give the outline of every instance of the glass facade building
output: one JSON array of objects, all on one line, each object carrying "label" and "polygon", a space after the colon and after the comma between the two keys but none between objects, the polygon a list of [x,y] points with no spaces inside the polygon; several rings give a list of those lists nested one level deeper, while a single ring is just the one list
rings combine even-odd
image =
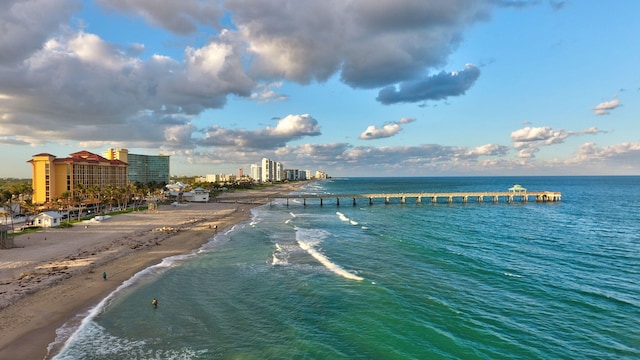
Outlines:
[{"label": "glass facade building", "polygon": [[163,155],[156,156],[148,155],[128,154],[128,178],[130,182],[151,183],[151,182],[168,184],[170,176],[170,157]]},{"label": "glass facade building", "polygon": [[166,155],[148,155],[130,154],[127,149],[114,149],[110,148],[102,154],[108,159],[120,160],[128,164],[128,182],[150,183],[154,182],[158,184],[163,183],[168,185],[170,177],[170,156]]}]

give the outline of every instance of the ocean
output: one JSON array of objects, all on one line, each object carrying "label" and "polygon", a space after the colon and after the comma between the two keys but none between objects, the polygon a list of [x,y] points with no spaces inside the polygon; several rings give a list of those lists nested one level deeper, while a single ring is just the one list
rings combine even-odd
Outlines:
[{"label": "ocean", "polygon": [[[253,209],[252,220],[221,232],[196,253],[166,259],[163,263],[140,272],[75,323],[59,329],[59,341],[51,345],[58,359],[506,359],[640,359],[640,176],[621,177],[505,177],[338,178],[308,183],[298,193],[320,194],[503,191],[517,183],[532,191],[562,191],[562,202],[439,203],[407,201],[343,203],[337,207],[334,199],[325,199],[322,207],[317,200],[277,202]],[[150,304],[154,297],[160,302],[157,310]]]}]

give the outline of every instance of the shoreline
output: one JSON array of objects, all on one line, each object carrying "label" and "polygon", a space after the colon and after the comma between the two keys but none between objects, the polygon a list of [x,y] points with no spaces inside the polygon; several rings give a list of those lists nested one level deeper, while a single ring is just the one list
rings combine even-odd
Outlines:
[{"label": "shoreline", "polygon": [[[229,193],[217,199],[224,202],[190,203],[184,206],[161,205],[157,212],[134,212],[115,216],[97,223],[85,222],[75,224],[72,228],[58,229],[48,229],[35,233],[19,235],[14,238],[16,248],[0,250],[0,334],[0,358],[49,359],[64,345],[64,340],[58,343],[56,330],[87,312],[137,273],[172,256],[192,253],[208,242],[219,231],[224,231],[237,224],[250,220],[252,208],[266,204],[266,197],[289,193],[298,189],[307,182],[288,184],[280,184],[266,189]],[[255,203],[232,202],[235,194],[240,197],[251,193],[263,199]],[[108,276],[106,280],[101,277],[104,271]]]}]

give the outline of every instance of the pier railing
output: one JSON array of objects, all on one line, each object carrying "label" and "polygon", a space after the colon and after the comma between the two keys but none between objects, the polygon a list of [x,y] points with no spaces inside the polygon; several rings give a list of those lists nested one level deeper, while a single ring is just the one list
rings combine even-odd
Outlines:
[{"label": "pier railing", "polygon": [[458,192],[436,193],[383,193],[361,194],[298,194],[276,195],[261,196],[257,194],[245,196],[241,195],[221,198],[217,201],[225,202],[234,201],[238,202],[243,201],[255,201],[259,199],[266,199],[270,201],[277,199],[286,199],[286,205],[288,206],[290,200],[302,200],[302,204],[306,206],[308,200],[317,200],[321,206],[324,205],[325,200],[335,200],[335,205],[340,206],[342,201],[351,201],[352,205],[356,206],[359,201],[366,200],[370,206],[381,200],[386,204],[394,202],[404,204],[410,201],[420,204],[424,202],[437,203],[450,203],[459,202],[463,203],[474,202],[480,203],[487,202],[491,202],[495,203],[502,202],[510,203],[517,202],[527,202],[531,201],[540,202],[554,202],[561,201],[561,192],[541,191],[539,192]]}]

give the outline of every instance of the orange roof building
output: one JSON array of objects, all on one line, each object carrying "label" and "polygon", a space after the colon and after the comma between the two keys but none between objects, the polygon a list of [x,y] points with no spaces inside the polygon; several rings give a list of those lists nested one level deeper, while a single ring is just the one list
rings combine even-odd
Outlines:
[{"label": "orange roof building", "polygon": [[101,189],[110,184],[116,187],[126,187],[128,176],[128,164],[120,160],[110,160],[96,154],[86,151],[80,151],[72,154],[65,158],[59,158],[47,153],[36,154],[28,162],[32,164],[32,177],[33,195],[32,199],[35,204],[47,203],[62,196],[63,192],[68,192],[73,196],[77,195],[79,183],[85,188],[90,188],[96,185]]}]

